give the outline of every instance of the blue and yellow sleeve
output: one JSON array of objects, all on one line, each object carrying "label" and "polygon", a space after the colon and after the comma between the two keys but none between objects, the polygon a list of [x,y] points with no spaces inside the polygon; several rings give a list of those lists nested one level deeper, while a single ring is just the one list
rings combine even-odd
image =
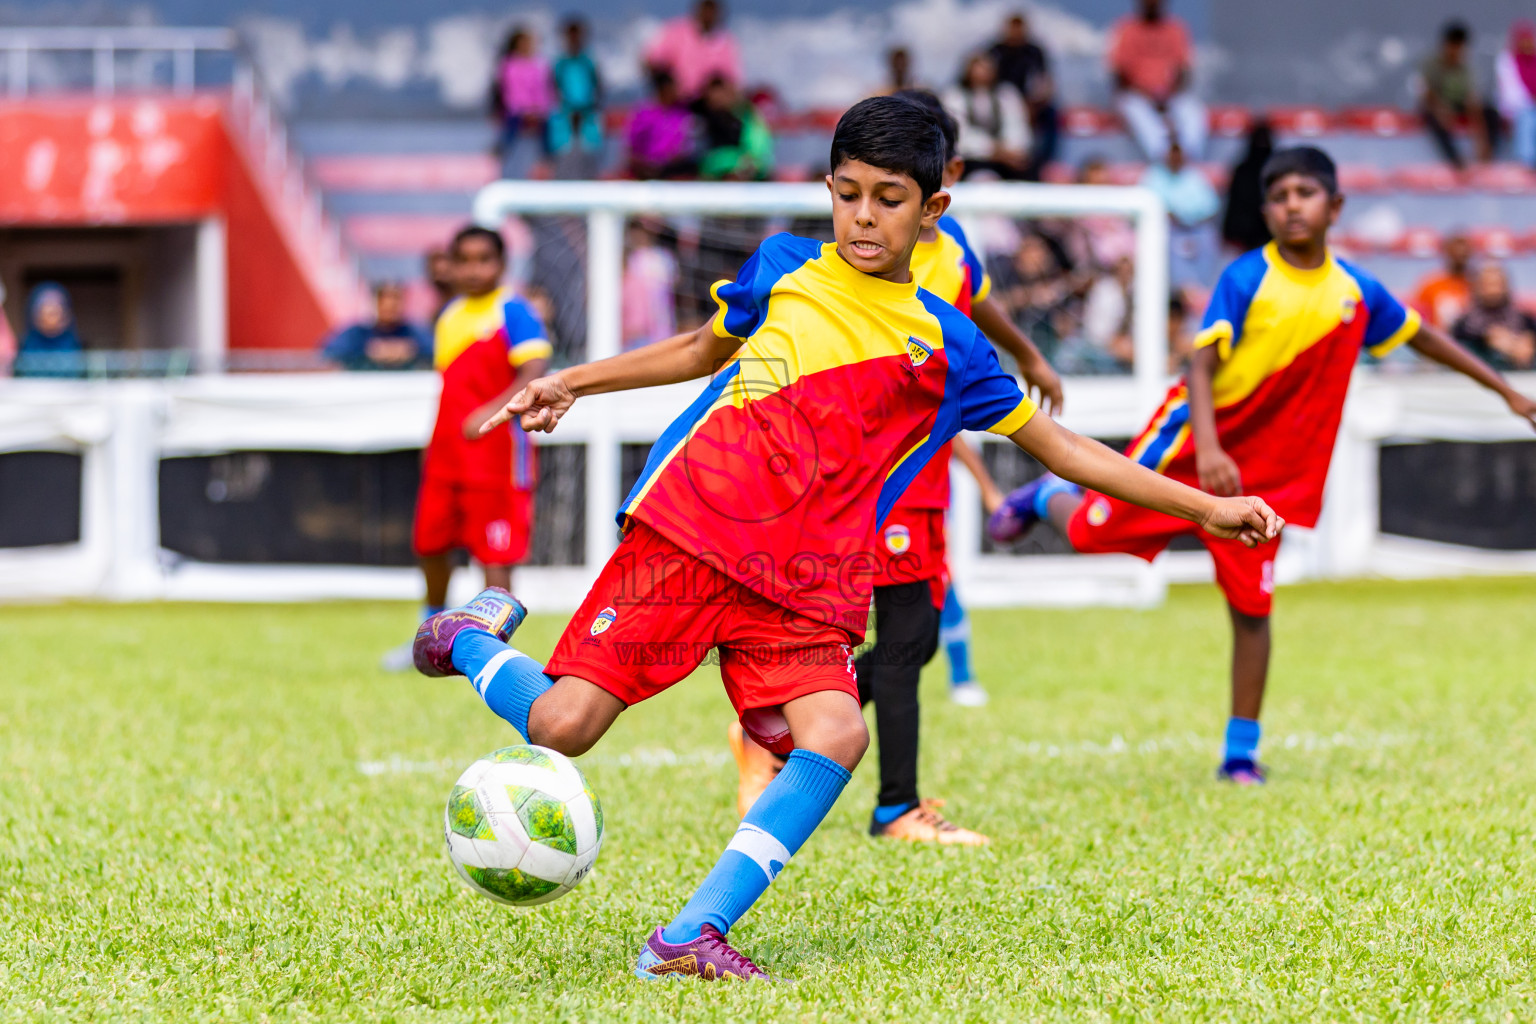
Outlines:
[{"label": "blue and yellow sleeve", "polygon": [[955,219],[947,215],[939,220],[939,228],[953,238],[960,247],[968,273],[971,299],[973,303],[983,301],[990,295],[992,284],[984,264],[969,244],[968,239],[963,229]]},{"label": "blue and yellow sleeve", "polygon": [[1255,250],[1240,257],[1225,268],[1219,278],[1203,317],[1202,326],[1195,336],[1193,346],[1197,349],[1215,345],[1222,361],[1230,358],[1233,348],[1240,342],[1249,307],[1268,270],[1268,265],[1263,250]]},{"label": "blue and yellow sleeve", "polygon": [[1405,306],[1371,275],[1350,264],[1345,267],[1359,284],[1368,316],[1363,346],[1372,357],[1381,358],[1417,334],[1422,325],[1422,319],[1417,311]]},{"label": "blue and yellow sleeve", "polygon": [[962,429],[984,431],[1006,436],[1012,434],[1029,422],[1037,410],[1037,406],[1020,388],[1016,379],[1003,371],[994,349],[977,332],[968,362],[960,397],[960,425]]},{"label": "blue and yellow sleeve", "polygon": [[536,359],[549,359],[553,354],[553,348],[547,338],[545,327],[534,310],[523,298],[513,298],[503,306],[504,328],[510,364],[516,369]]}]

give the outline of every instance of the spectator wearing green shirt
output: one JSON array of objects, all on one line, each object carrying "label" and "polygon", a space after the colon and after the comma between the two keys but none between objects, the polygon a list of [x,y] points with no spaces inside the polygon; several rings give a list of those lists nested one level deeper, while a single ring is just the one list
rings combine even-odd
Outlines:
[{"label": "spectator wearing green shirt", "polygon": [[703,149],[700,164],[700,176],[707,180],[763,180],[769,177],[773,162],[773,140],[766,122],[750,101],[746,99],[732,82],[722,76],[715,76],[708,83],[704,93],[693,107],[701,127]]},{"label": "spectator wearing green shirt", "polygon": [[1476,159],[1483,163],[1491,159],[1502,128],[1499,114],[1478,92],[1474,74],[1468,58],[1469,30],[1463,21],[1451,21],[1443,27],[1439,48],[1422,63],[1419,74],[1421,93],[1420,112],[1437,147],[1448,162],[1459,170],[1467,163],[1459,150],[1454,133],[1464,120],[1473,143]]}]

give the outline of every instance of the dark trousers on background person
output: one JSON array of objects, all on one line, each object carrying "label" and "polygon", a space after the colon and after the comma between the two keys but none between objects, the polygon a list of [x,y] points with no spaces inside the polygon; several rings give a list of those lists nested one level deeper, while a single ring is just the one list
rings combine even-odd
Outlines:
[{"label": "dark trousers on background person", "polygon": [[876,642],[855,661],[861,705],[874,702],[881,782],[878,804],[885,807],[916,803],[919,799],[917,784],[919,733],[918,689],[921,670],[938,649],[940,611],[934,605],[928,580],[874,588]]},{"label": "dark trousers on background person", "polygon": [[[1459,148],[1451,126],[1440,122],[1427,108],[1420,111],[1424,122],[1437,148],[1445,159],[1458,169],[1463,169],[1467,162]],[[1478,117],[1482,118],[1490,152],[1496,154],[1503,134],[1503,121],[1497,110],[1491,106],[1485,106],[1478,110],[1457,110],[1457,114],[1467,118]]]}]

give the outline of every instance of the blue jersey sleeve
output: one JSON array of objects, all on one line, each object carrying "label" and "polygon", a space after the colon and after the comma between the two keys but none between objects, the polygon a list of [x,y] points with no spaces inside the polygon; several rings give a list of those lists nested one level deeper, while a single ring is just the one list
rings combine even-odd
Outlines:
[{"label": "blue jersey sleeve", "polygon": [[1233,261],[1221,274],[1204,314],[1202,325],[1193,342],[1195,349],[1216,345],[1221,360],[1227,359],[1236,345],[1240,342],[1249,307],[1268,269],[1263,250],[1254,250]]},{"label": "blue jersey sleeve", "polygon": [[966,367],[960,398],[960,428],[967,430],[987,431],[1007,436],[1024,426],[1036,412],[1036,405],[1021,389],[1016,379],[1004,372],[992,346],[972,328],[975,335]]},{"label": "blue jersey sleeve", "polygon": [[1361,290],[1363,304],[1368,316],[1363,345],[1371,356],[1380,358],[1415,335],[1422,325],[1420,313],[1403,305],[1373,276],[1351,264],[1343,263],[1344,268],[1355,279]]},{"label": "blue jersey sleeve", "polygon": [[712,329],[721,338],[749,339],[764,321],[773,287],[784,276],[820,254],[822,242],[781,233],[768,237],[744,264],[734,281],[719,281],[710,290],[719,309]]},{"label": "blue jersey sleeve", "polygon": [[503,305],[503,325],[510,361],[515,368],[535,359],[549,359],[554,351],[547,338],[547,332],[537,313],[527,301],[520,297],[514,297]]},{"label": "blue jersey sleeve", "polygon": [[961,248],[964,263],[968,271],[970,295],[973,302],[985,301],[991,290],[991,281],[983,263],[969,244],[967,237],[962,227],[953,217],[946,215],[939,220],[938,228],[951,236]]}]

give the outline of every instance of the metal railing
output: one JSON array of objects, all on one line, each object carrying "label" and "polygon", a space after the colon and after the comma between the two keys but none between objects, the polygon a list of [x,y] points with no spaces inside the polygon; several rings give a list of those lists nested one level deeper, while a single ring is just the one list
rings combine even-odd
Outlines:
[{"label": "metal railing", "polygon": [[[12,97],[24,97],[39,91],[57,91],[87,85],[96,96],[115,96],[120,90],[119,58],[133,57],[138,81],[125,83],[142,87],[163,87],[155,76],[160,57],[167,66],[166,84],[178,95],[188,95],[197,87],[198,55],[216,53],[238,59],[239,37],[230,29],[211,28],[105,27],[0,28],[0,54],[4,54],[6,92]],[[74,74],[61,63],[70,55],[89,55],[89,63]],[[39,74],[56,79],[36,88]]]}]

